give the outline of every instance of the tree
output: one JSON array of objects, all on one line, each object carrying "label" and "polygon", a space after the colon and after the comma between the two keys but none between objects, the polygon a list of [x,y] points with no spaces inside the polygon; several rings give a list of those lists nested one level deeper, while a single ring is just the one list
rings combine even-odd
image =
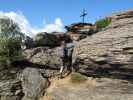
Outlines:
[{"label": "tree", "polygon": [[12,20],[6,17],[4,18],[0,18],[0,36],[4,37],[2,36],[9,38],[13,37],[20,38],[20,39],[24,38],[24,34],[20,32],[20,29],[18,25]]},{"label": "tree", "polygon": [[13,61],[17,60],[22,58],[22,52],[21,47],[23,37],[24,39],[24,34],[20,32],[20,30],[17,24],[12,21],[11,19],[7,18],[0,18],[0,65],[3,66],[10,66]]}]

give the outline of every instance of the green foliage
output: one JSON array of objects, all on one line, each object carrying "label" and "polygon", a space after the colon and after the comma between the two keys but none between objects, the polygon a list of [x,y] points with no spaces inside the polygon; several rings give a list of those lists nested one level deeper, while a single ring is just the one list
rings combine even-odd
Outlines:
[{"label": "green foliage", "polygon": [[79,73],[72,73],[71,76],[71,80],[73,83],[77,83],[84,82],[87,80],[87,77],[83,75],[82,75]]},{"label": "green foliage", "polygon": [[19,40],[16,38],[9,38],[1,37],[0,40],[0,65],[5,66],[10,66],[10,64],[14,61],[21,59],[22,57],[21,43],[20,40]]},{"label": "green foliage", "polygon": [[103,18],[105,19],[101,19],[95,22],[96,27],[97,25],[98,30],[102,30],[101,29],[106,27],[107,26],[111,23],[111,19],[109,18]]},{"label": "green foliage", "polygon": [[4,18],[0,18],[0,36],[4,37],[8,37],[6,38],[11,37],[16,37],[22,39],[24,38],[24,34],[20,32],[20,29],[17,24],[10,19],[6,17]]},{"label": "green foliage", "polygon": [[12,62],[18,60],[22,58],[22,51],[21,49],[22,39],[24,36],[20,31],[16,23],[15,23],[11,20],[7,18],[3,19],[5,18],[1,18],[0,21],[0,66],[10,66]]}]

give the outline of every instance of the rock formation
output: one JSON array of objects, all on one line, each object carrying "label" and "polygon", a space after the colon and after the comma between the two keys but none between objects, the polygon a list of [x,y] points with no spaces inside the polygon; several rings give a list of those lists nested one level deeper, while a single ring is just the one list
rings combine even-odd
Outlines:
[{"label": "rock formation", "polygon": [[70,81],[70,77],[67,77],[61,80],[53,80],[50,86],[47,90],[47,95],[45,96],[41,99],[39,100],[132,100],[133,96],[132,94],[133,92],[132,87],[133,89],[133,84],[127,81],[117,79],[99,78],[95,78],[89,77],[87,81],[83,83],[79,83],[75,84]]},{"label": "rock formation", "polygon": [[43,96],[45,94],[45,90],[49,85],[49,84],[48,80],[41,75],[40,71],[36,68],[25,68],[23,71],[22,75],[22,79],[21,79],[22,81],[22,85],[24,96],[22,99],[23,100],[39,100],[39,98]]},{"label": "rock formation", "polygon": [[61,41],[65,40],[67,42],[71,42],[71,40],[69,36],[70,35],[68,35],[64,33],[55,32],[51,33],[41,32],[43,33],[38,33],[35,39],[35,45],[36,47],[41,46],[55,47],[60,46],[61,42]]},{"label": "rock formation", "polygon": [[25,66],[24,63],[22,63],[23,65],[7,68],[0,69],[1,73],[0,74],[0,100],[37,100],[42,96],[44,95],[45,91],[45,89],[49,86],[49,82],[46,77],[45,79],[42,74],[41,76],[41,71],[39,70],[42,70],[37,67],[39,66],[34,66],[37,68],[32,68],[32,66]]},{"label": "rock formation", "polygon": [[[92,35],[88,37],[88,35],[84,37],[85,39],[77,42],[76,45],[73,56],[73,63],[75,71],[80,73],[92,77],[88,79],[89,83],[86,83],[77,85],[68,83],[62,85],[63,79],[60,86],[58,83],[57,87],[53,87],[50,93],[52,97],[52,100],[111,100],[131,100],[133,91],[132,90],[133,86],[131,82],[133,75],[133,67],[132,69],[133,61],[133,11],[126,12],[110,16],[108,17],[112,19],[112,23],[102,31]],[[13,66],[8,68],[0,66],[0,100],[37,100],[46,93],[48,93],[47,89],[50,85],[49,78],[54,76],[58,76],[60,65],[61,67],[60,60],[61,60],[58,55],[58,47],[60,44],[61,40],[65,38],[70,39],[67,35],[44,34],[44,39],[45,47],[38,47],[30,49],[24,50],[24,54],[27,60],[17,61],[13,63],[14,67]],[[73,32],[77,34],[86,32],[90,32],[90,25],[86,28],[79,24],[77,29],[74,25],[75,30],[71,29],[72,28],[68,29],[69,32]],[[90,82],[94,82],[96,84],[91,85]],[[100,77],[111,77],[110,79]],[[120,78],[118,79],[111,79],[112,78]],[[127,80],[120,80],[125,79]],[[43,99],[46,100],[48,99]]]},{"label": "rock formation", "polygon": [[132,74],[133,54],[133,11],[128,11],[128,12],[117,14],[109,17],[113,18],[112,19],[112,23],[106,28],[102,31],[95,34],[87,38],[80,41],[77,45],[74,52],[73,57],[75,63],[75,67],[76,67],[78,71],[89,76],[96,75],[101,75],[101,76],[105,75],[110,76],[112,75],[116,77],[127,79],[127,78],[131,78],[133,73]]},{"label": "rock formation", "polygon": [[133,96],[132,95],[133,91],[132,90],[133,86],[132,82],[133,72],[132,64],[133,66],[133,33],[133,11],[127,11],[129,12],[121,13],[116,15],[110,16],[112,19],[112,23],[102,31],[97,33],[82,40],[78,42],[74,51],[73,58],[73,63],[76,71],[80,73],[92,77],[88,77],[88,81],[80,84],[72,84],[68,78],[61,80],[57,81],[58,80],[54,80],[50,87],[47,91],[47,96],[42,99],[43,100],[96,100],[132,100]]},{"label": "rock formation", "polygon": [[57,75],[59,71],[58,70],[60,69],[61,63],[60,64],[61,59],[58,55],[58,49],[60,48],[56,47],[58,48],[52,48],[52,49],[48,47],[39,47],[37,48],[29,49],[25,51],[25,55],[27,56],[28,61],[32,62],[34,64],[42,69],[41,72],[42,72],[44,77],[51,77],[55,75],[55,76]]},{"label": "rock formation", "polygon": [[13,65],[14,67],[7,68],[1,66],[0,71],[1,71],[0,76],[0,100],[37,100],[42,96],[45,94],[46,88],[48,88],[49,84],[50,84],[48,78],[55,76],[56,76],[59,74],[59,70],[60,66],[61,66],[60,61],[61,60],[58,55],[58,46],[57,48],[43,47],[38,47],[36,48],[28,49],[23,52],[25,53],[23,53],[26,58],[25,60],[19,61],[14,62]]},{"label": "rock formation", "polygon": [[76,23],[69,25],[65,27],[67,31],[67,34],[71,36],[73,40],[79,41],[80,40],[86,38],[86,37],[91,35],[97,31],[97,29],[95,25],[88,23]]},{"label": "rock formation", "polygon": [[23,98],[23,93],[22,89],[21,82],[18,78],[18,76],[17,78],[19,72],[20,72],[19,68],[2,68],[2,65],[0,68],[0,100],[21,100],[22,96]]}]

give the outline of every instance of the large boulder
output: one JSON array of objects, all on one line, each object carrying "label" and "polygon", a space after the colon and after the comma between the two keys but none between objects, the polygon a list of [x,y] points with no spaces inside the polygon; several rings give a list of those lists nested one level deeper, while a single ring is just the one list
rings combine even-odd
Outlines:
[{"label": "large boulder", "polygon": [[44,95],[45,91],[49,84],[49,82],[47,78],[45,77],[43,77],[43,75],[45,72],[45,68],[41,68],[36,64],[31,63],[28,61],[16,61],[11,64],[13,65],[9,67],[3,66],[5,67],[0,66],[0,100],[37,100],[42,96]]},{"label": "large boulder", "polygon": [[66,40],[64,41],[68,42],[71,42],[71,40],[69,36],[70,35],[68,35],[64,33],[59,33],[55,32],[51,33],[41,32],[43,33],[38,33],[36,37],[35,38],[35,45],[36,47],[41,46],[55,47],[60,45],[62,41]]},{"label": "large boulder", "polygon": [[112,18],[112,22],[107,28],[102,31],[95,34],[89,37],[78,42],[74,51],[73,57],[73,61],[75,65],[76,70],[77,70],[82,73],[88,75],[97,75],[106,76],[104,75],[110,76],[112,75],[116,77],[117,76],[120,78],[125,78],[123,79],[131,78],[133,75],[132,73],[133,69],[132,65],[133,63],[133,11],[127,11],[129,12],[125,12],[111,16],[109,17]]},{"label": "large boulder", "polygon": [[52,49],[48,47],[36,47],[38,48],[29,49],[25,50],[24,54],[27,58],[27,60],[35,65],[40,66],[40,68],[42,68],[41,72],[45,74],[43,74],[45,78],[46,77],[50,77],[54,75],[59,73],[58,69],[59,71],[61,64],[61,58],[59,57],[59,53],[58,51],[59,47],[55,48],[52,48]]},{"label": "large boulder", "polygon": [[60,48],[56,47],[58,48],[52,48],[52,49],[48,47],[36,47],[38,48],[29,49],[25,50],[24,54],[30,62],[41,65],[45,67],[47,66],[51,66],[51,68],[54,67],[52,68],[57,68],[57,70],[60,66],[60,60],[61,60],[59,56],[58,49]]},{"label": "large boulder", "polygon": [[22,84],[24,95],[23,99],[21,100],[39,100],[40,97],[44,95],[45,91],[45,90],[49,85],[49,83],[47,79],[42,76],[39,69],[35,68],[26,68],[23,70],[22,77]]}]

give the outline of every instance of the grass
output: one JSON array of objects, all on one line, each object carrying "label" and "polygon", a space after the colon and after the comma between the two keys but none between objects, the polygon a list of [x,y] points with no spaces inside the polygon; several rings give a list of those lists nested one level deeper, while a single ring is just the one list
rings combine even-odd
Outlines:
[{"label": "grass", "polygon": [[104,19],[97,20],[95,24],[100,31],[101,29],[106,27],[110,24],[112,20],[108,18],[102,18]]},{"label": "grass", "polygon": [[87,77],[83,75],[82,75],[79,73],[74,72],[74,73],[71,74],[71,82],[74,83],[78,83],[85,82],[87,79]]}]

